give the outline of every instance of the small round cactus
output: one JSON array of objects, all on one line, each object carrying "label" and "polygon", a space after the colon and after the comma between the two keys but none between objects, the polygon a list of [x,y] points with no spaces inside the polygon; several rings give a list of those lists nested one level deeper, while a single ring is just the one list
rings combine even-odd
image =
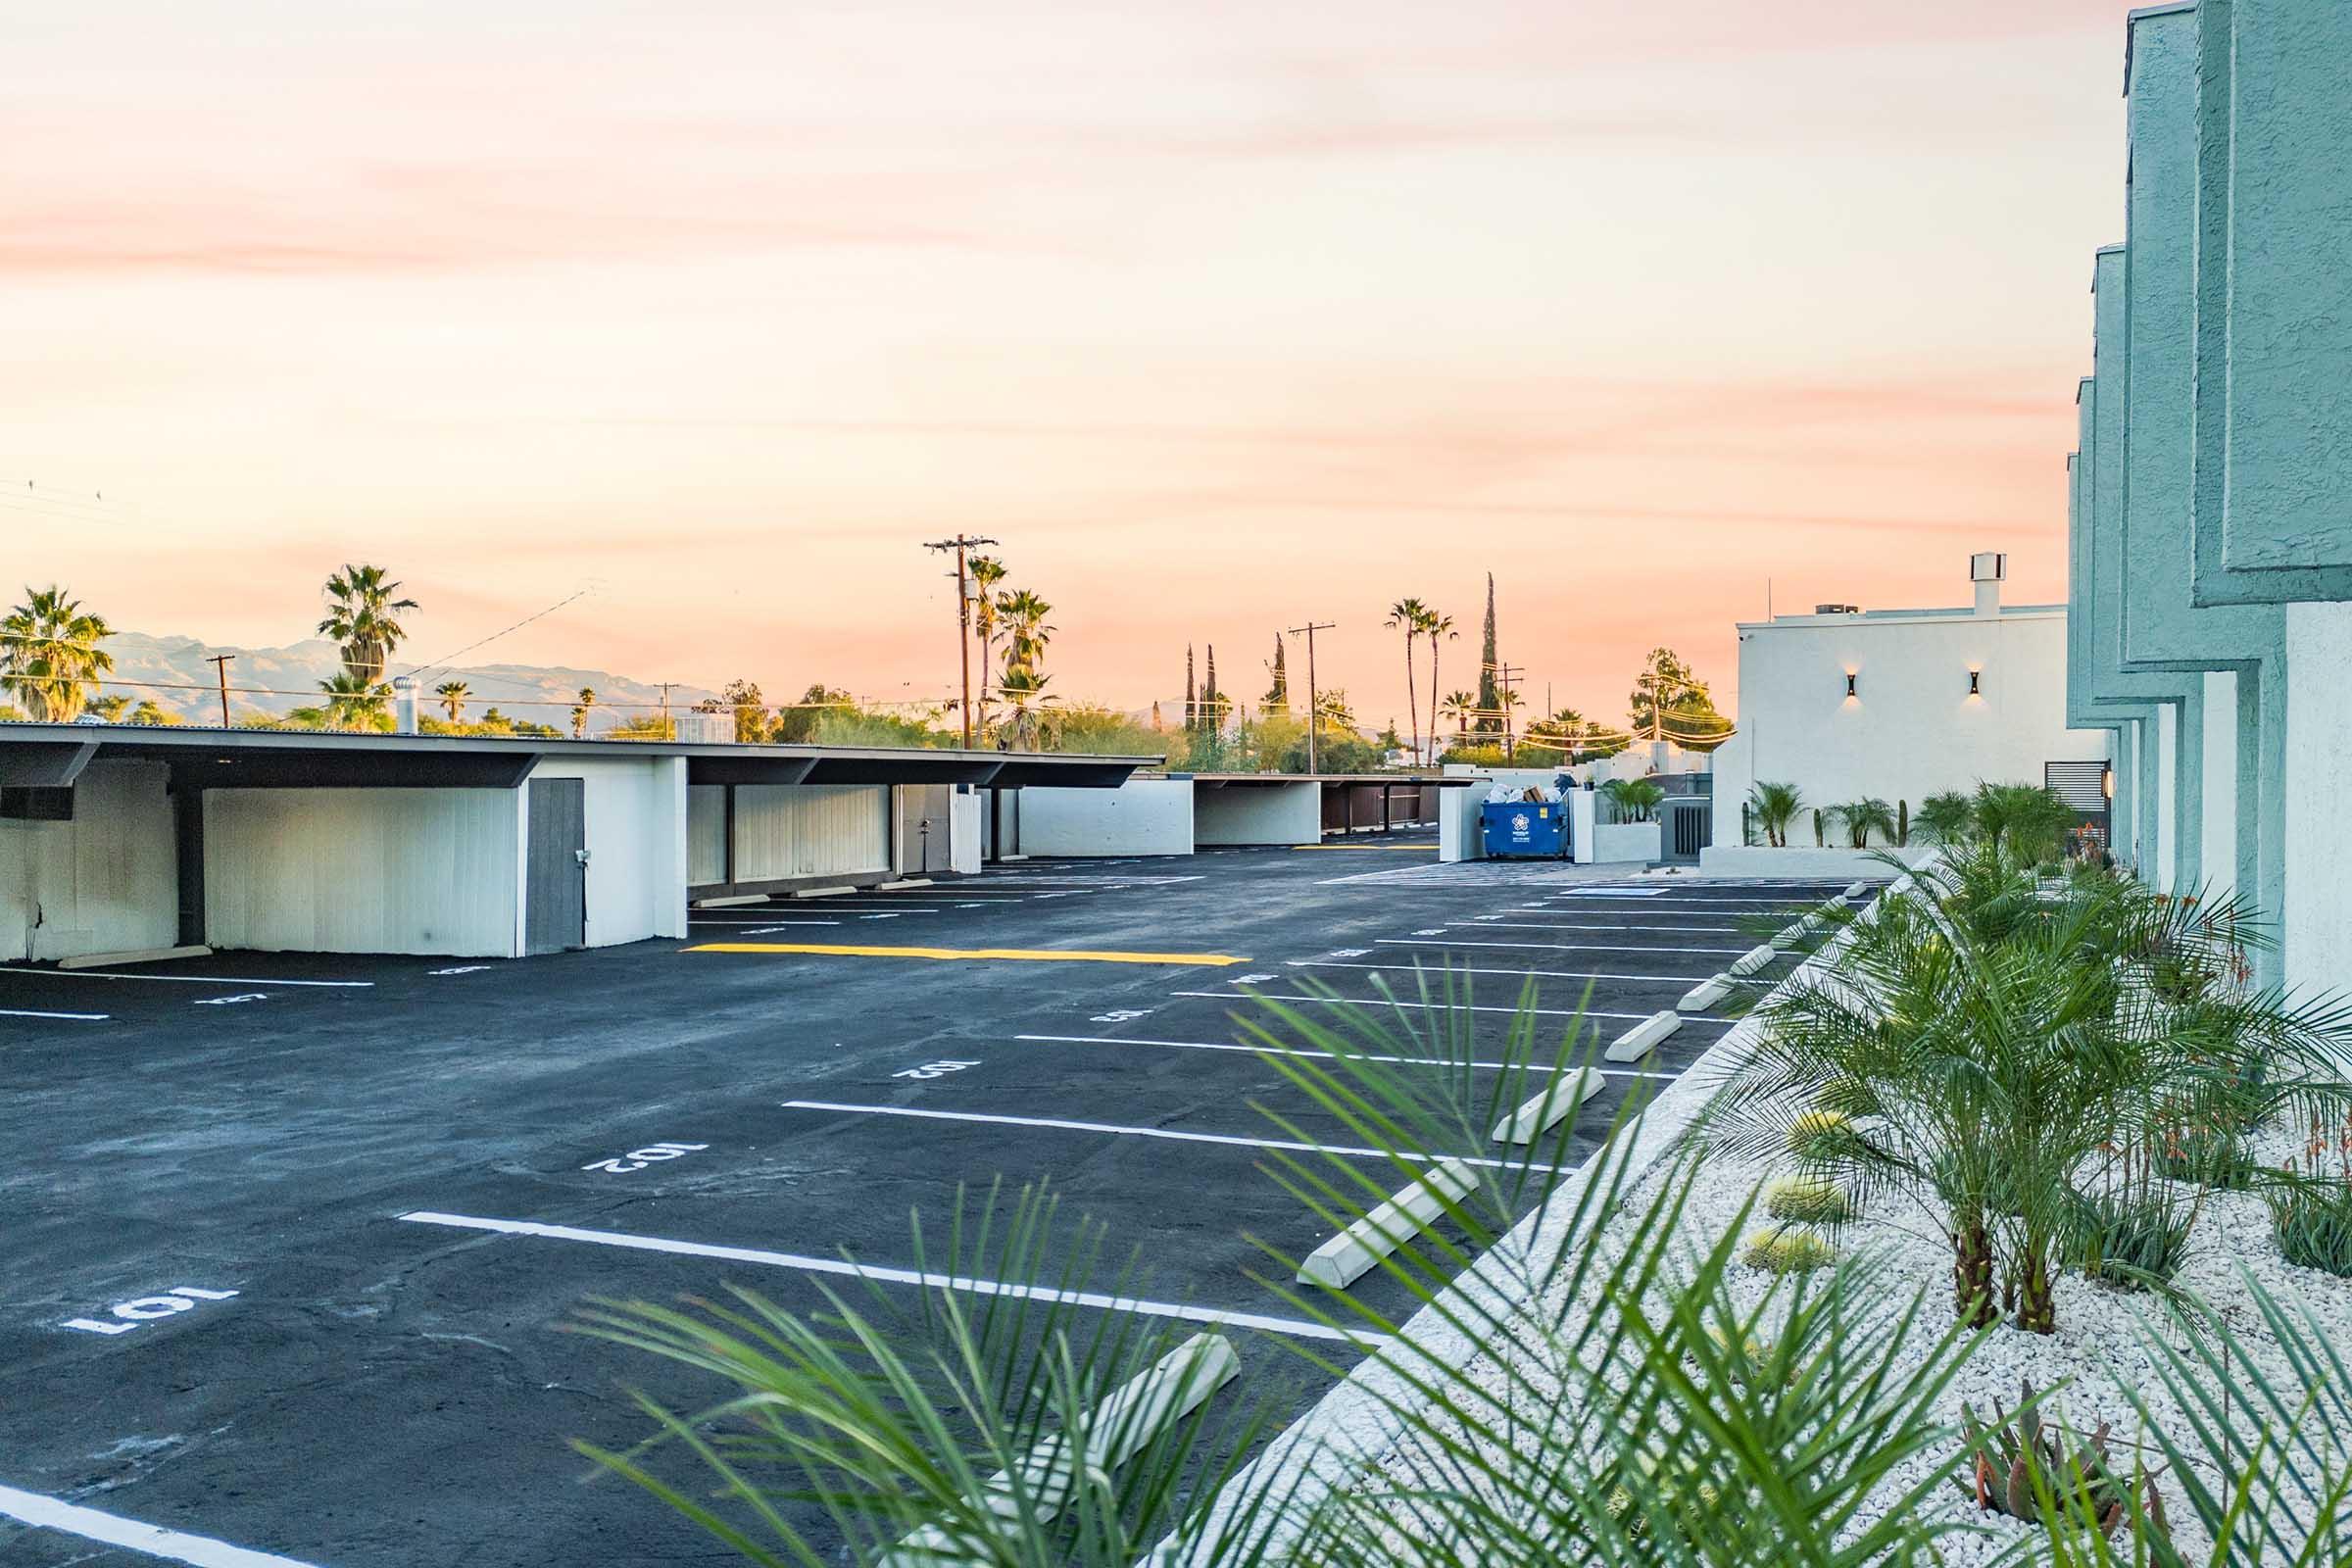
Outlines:
[{"label": "small round cactus", "polygon": [[1835,1263],[1839,1255],[1835,1246],[1814,1232],[1795,1226],[1766,1226],[1751,1232],[1746,1240],[1742,1260],[1750,1267],[1778,1274],[1812,1271]]},{"label": "small round cactus", "polygon": [[1848,1131],[1851,1120],[1841,1112],[1823,1109],[1812,1109],[1801,1113],[1790,1123],[1788,1138],[1791,1152],[1801,1155],[1818,1151]]},{"label": "small round cactus", "polygon": [[1763,1204],[1770,1215],[1779,1220],[1833,1226],[1847,1222],[1855,1216],[1855,1205],[1850,1196],[1833,1181],[1818,1177],[1800,1176],[1777,1180],[1766,1186]]}]

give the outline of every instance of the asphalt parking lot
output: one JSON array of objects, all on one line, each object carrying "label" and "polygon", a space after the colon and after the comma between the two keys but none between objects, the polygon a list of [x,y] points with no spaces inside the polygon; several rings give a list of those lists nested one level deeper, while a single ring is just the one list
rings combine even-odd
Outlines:
[{"label": "asphalt parking lot", "polygon": [[[959,1187],[1045,1180],[1152,1267],[1150,1298],[1190,1319],[1230,1325],[1257,1389],[1301,1411],[1327,1382],[1259,1337],[1318,1332],[1250,1275],[1267,1267],[1254,1236],[1296,1256],[1323,1240],[1321,1226],[1259,1168],[1277,1132],[1252,1102],[1294,1118],[1309,1141],[1332,1131],[1266,1061],[1233,1045],[1253,995],[1304,997],[1302,1009],[1413,1021],[1412,969],[1449,969],[1473,987],[1472,1040],[1499,1042],[1530,975],[1546,1021],[1565,1027],[1583,996],[1605,1038],[1659,1009],[1753,945],[1752,921],[1818,904],[1836,885],[1603,876],[1546,864],[1434,865],[1434,844],[1402,835],[1320,850],[1229,852],[1169,860],[1021,862],[950,884],[695,912],[690,939],[509,962],[228,954],[110,973],[0,967],[0,1054],[11,1110],[0,1195],[9,1262],[0,1286],[0,1562],[53,1568],[97,1563],[306,1564],[665,1565],[713,1553],[648,1496],[611,1480],[584,1487],[569,1437],[620,1447],[646,1434],[627,1387],[687,1406],[717,1396],[715,1385],[555,1327],[592,1297],[668,1299],[741,1284],[807,1310],[846,1254],[895,1280],[913,1260],[908,1212],[944,1219]],[[1679,1073],[1729,1025],[1701,1014],[1583,1106],[1571,1152],[1588,1153],[1625,1094]],[[1409,1298],[1375,1273],[1353,1291],[1390,1313]]]}]

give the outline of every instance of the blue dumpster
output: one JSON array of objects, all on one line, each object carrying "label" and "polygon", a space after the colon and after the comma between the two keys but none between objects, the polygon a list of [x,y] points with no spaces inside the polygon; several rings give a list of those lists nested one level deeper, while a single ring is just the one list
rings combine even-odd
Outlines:
[{"label": "blue dumpster", "polygon": [[1486,803],[1483,808],[1483,837],[1485,854],[1490,858],[1560,858],[1566,854],[1566,825],[1563,808],[1558,803],[1535,802]]}]

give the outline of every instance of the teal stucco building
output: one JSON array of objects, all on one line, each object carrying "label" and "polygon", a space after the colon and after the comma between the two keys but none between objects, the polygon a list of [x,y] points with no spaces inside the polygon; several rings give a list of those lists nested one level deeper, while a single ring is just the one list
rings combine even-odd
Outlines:
[{"label": "teal stucco building", "polygon": [[2335,0],[2197,0],[2132,12],[2126,60],[2130,151],[2126,240],[2095,257],[2093,373],[2080,384],[2079,450],[2070,456],[2069,724],[2112,732],[2115,854],[2166,889],[2234,888],[2262,909],[2281,945],[2255,961],[2264,978],[2307,991],[2352,990],[2352,7]]}]

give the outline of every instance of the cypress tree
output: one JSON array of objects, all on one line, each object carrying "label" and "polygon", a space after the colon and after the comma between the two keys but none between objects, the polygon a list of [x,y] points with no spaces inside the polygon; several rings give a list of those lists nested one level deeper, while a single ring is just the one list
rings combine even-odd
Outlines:
[{"label": "cypress tree", "polygon": [[1188,732],[1197,731],[1199,724],[1199,707],[1196,694],[1194,655],[1192,647],[1188,643],[1187,652],[1187,678],[1185,696],[1185,726]]},{"label": "cypress tree", "polygon": [[1201,726],[1204,733],[1213,735],[1221,732],[1223,719],[1221,694],[1218,690],[1213,645],[1207,645],[1205,664],[1205,683],[1200,697]]},{"label": "cypress tree", "polygon": [[1264,700],[1265,711],[1289,712],[1289,699],[1284,645],[1278,632],[1274,640],[1275,654],[1270,667],[1272,682]]},{"label": "cypress tree", "polygon": [[1494,582],[1491,571],[1486,579],[1488,589],[1482,649],[1482,666],[1477,695],[1478,706],[1481,711],[1476,727],[1483,731],[1499,730],[1501,702],[1497,679],[1498,664]]}]

